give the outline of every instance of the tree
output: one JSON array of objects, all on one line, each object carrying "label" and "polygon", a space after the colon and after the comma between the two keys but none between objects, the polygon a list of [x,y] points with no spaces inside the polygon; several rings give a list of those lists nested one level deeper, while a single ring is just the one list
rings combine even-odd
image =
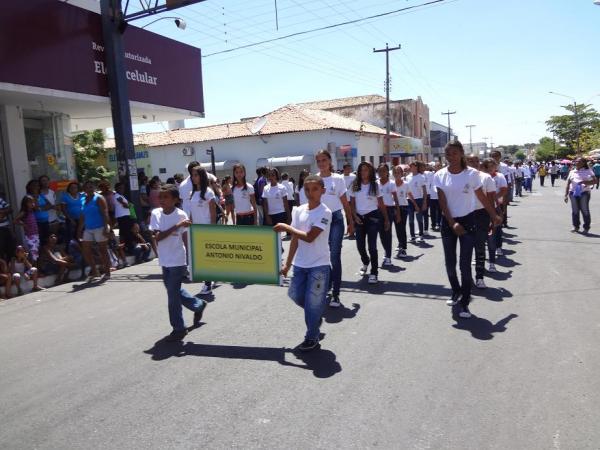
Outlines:
[{"label": "tree", "polygon": [[525,152],[524,151],[519,149],[520,150],[516,151],[514,155],[516,159],[521,160],[521,161],[525,160],[526,156]]},{"label": "tree", "polygon": [[549,137],[542,137],[536,147],[535,152],[535,159],[538,161],[549,161],[557,159],[562,159],[568,156],[571,152],[567,147],[561,146],[553,139]]},{"label": "tree", "polygon": [[564,144],[570,151],[570,153],[576,153],[578,148],[578,136],[581,148],[581,136],[587,133],[600,129],[600,114],[590,105],[581,104],[576,106],[570,104],[562,107],[571,113],[569,114],[557,116],[552,116],[546,121],[547,129],[551,132],[558,138],[559,142]]},{"label": "tree", "polygon": [[104,147],[105,136],[102,130],[98,129],[97,130],[85,131],[78,134],[73,137],[74,149],[74,156],[79,179],[83,181],[90,180],[96,182],[103,179],[107,179],[112,177],[116,174],[112,171],[110,171],[105,167],[96,163],[99,156],[106,155],[106,151]]}]

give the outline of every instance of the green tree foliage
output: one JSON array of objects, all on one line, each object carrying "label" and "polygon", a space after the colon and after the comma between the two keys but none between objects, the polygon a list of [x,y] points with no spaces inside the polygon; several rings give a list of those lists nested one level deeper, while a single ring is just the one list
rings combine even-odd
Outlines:
[{"label": "green tree foliage", "polygon": [[555,135],[560,143],[565,145],[569,150],[573,154],[577,152],[577,136],[579,131],[581,151],[585,150],[582,145],[582,137],[595,131],[600,130],[600,114],[590,105],[580,104],[582,105],[567,105],[562,107],[570,113],[565,115],[552,116],[546,121],[547,129]]},{"label": "green tree foliage", "polygon": [[73,137],[74,149],[74,156],[79,180],[84,181],[90,180],[96,182],[103,179],[109,179],[115,175],[114,171],[110,171],[105,167],[97,164],[97,159],[99,156],[106,155],[106,151],[104,147],[105,136],[102,130],[98,129],[97,130],[85,131],[78,134]]},{"label": "green tree foliage", "polygon": [[519,149],[519,150],[516,151],[514,155],[515,158],[522,161],[525,160],[526,156],[525,152],[524,151]]},{"label": "green tree foliage", "polygon": [[571,151],[565,146],[560,146],[560,144],[549,137],[542,137],[536,147],[535,154],[535,159],[538,161],[549,161],[557,159],[561,159],[565,158],[570,155]]},{"label": "green tree foliage", "polygon": [[520,147],[517,145],[502,145],[503,150],[504,148],[504,153],[506,156],[513,155],[518,151]]}]

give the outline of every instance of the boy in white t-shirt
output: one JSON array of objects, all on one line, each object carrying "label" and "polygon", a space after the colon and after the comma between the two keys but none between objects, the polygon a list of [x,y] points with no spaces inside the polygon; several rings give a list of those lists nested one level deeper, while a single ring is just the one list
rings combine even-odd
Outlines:
[{"label": "boy in white t-shirt", "polygon": [[282,265],[281,274],[286,276],[293,262],[293,277],[289,288],[288,295],[296,304],[304,309],[307,329],[305,340],[296,348],[304,352],[320,347],[319,340],[320,328],[323,313],[328,305],[326,297],[329,285],[331,266],[329,247],[329,234],[332,216],[332,212],[325,204],[321,203],[321,197],[325,191],[325,186],[321,177],[313,175],[306,178],[303,185],[308,203],[295,208],[292,215],[292,224],[279,223],[273,228],[277,232],[286,232],[292,235],[290,247],[286,262]]},{"label": "boy in white t-shirt", "polygon": [[166,340],[171,341],[180,341],[187,335],[187,331],[182,314],[182,305],[194,312],[193,326],[198,328],[204,310],[206,306],[206,302],[191,295],[186,290],[181,288],[182,281],[187,272],[186,257],[186,249],[182,240],[183,229],[189,227],[191,222],[185,212],[175,206],[180,201],[178,187],[174,185],[166,185],[161,188],[159,196],[160,206],[152,211],[150,227],[154,234],[157,244],[159,263],[162,268],[163,281],[167,290],[168,300],[169,318],[173,330]]}]

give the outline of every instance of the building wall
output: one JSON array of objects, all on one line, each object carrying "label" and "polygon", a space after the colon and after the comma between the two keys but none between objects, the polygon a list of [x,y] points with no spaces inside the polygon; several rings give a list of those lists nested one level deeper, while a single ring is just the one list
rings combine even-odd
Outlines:
[{"label": "building wall", "polygon": [[[353,167],[357,166],[361,156],[372,156],[378,161],[383,152],[383,136],[368,135],[358,136],[353,132],[332,130],[322,130],[282,134],[261,137],[256,136],[210,141],[193,144],[172,145],[148,149],[153,173],[159,176],[163,181],[177,173],[185,173],[185,166],[191,161],[196,160],[202,163],[210,162],[210,157],[206,154],[206,150],[213,146],[216,161],[238,161],[245,165],[248,173],[248,179],[253,179],[257,165],[257,161],[261,158],[309,155],[314,155],[319,149],[328,148],[328,144],[335,143],[336,147],[348,145],[356,149],[356,156],[353,160]],[[285,169],[295,178],[301,168],[307,168],[313,173],[318,170],[313,160],[309,167],[291,167]],[[194,147],[194,155],[188,156],[183,155],[183,147]],[[334,152],[334,167],[338,168]],[[217,172],[217,177],[225,174]],[[226,174],[230,174],[229,169]]]}]

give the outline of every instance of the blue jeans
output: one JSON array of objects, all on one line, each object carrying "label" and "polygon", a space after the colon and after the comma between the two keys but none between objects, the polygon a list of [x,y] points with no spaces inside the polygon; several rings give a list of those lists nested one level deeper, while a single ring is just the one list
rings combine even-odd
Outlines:
[{"label": "blue jeans", "polygon": [[305,338],[311,340],[318,340],[320,331],[319,327],[321,318],[326,308],[327,304],[326,296],[329,283],[331,269],[328,265],[309,268],[293,267],[293,276],[288,291],[289,297],[299,306],[304,309],[307,330]]},{"label": "blue jeans", "polygon": [[[366,266],[371,264],[371,275],[378,275],[378,260],[377,237],[383,225],[383,220],[380,212],[378,209],[363,215],[357,214],[363,224],[355,224],[355,233],[357,249],[361,258],[362,264]],[[368,244],[368,255],[367,250],[365,240]]]},{"label": "blue jeans", "polygon": [[333,296],[339,296],[341,284],[342,274],[341,253],[344,234],[344,218],[341,209],[332,213],[332,221],[330,229],[329,240],[331,267],[330,285]]},{"label": "blue jeans", "polygon": [[416,215],[417,222],[419,231],[419,236],[423,236],[424,220],[423,213],[420,211],[422,207],[423,205],[423,198],[419,199],[414,199],[419,209],[420,210],[416,212],[413,204],[410,200],[409,203],[408,209],[409,215],[409,228],[411,237],[415,238],[415,233],[414,220]]},{"label": "blue jeans", "polygon": [[575,197],[572,192],[569,195],[571,201],[572,213],[572,221],[573,227],[578,228],[580,227],[580,212],[583,217],[583,226],[584,230],[588,230],[591,225],[591,216],[589,207],[590,197],[591,195],[589,191],[586,191],[582,193],[580,197]]},{"label": "blue jeans", "polygon": [[[460,303],[463,307],[469,305],[472,283],[471,261],[475,242],[475,221],[473,213],[466,216],[453,219],[462,225],[467,233],[459,237],[455,234],[444,217],[442,223],[441,233],[444,251],[446,270],[453,293],[461,295]],[[461,282],[459,283],[456,270],[457,256],[456,245],[459,241],[460,249],[459,267],[461,274]]]},{"label": "blue jeans", "polygon": [[163,282],[167,290],[168,300],[169,319],[172,327],[175,331],[182,331],[186,329],[182,312],[182,305],[194,312],[200,311],[204,306],[204,301],[193,296],[184,289],[181,288],[182,281],[187,270],[187,266],[179,266],[175,267],[162,267]]}]

